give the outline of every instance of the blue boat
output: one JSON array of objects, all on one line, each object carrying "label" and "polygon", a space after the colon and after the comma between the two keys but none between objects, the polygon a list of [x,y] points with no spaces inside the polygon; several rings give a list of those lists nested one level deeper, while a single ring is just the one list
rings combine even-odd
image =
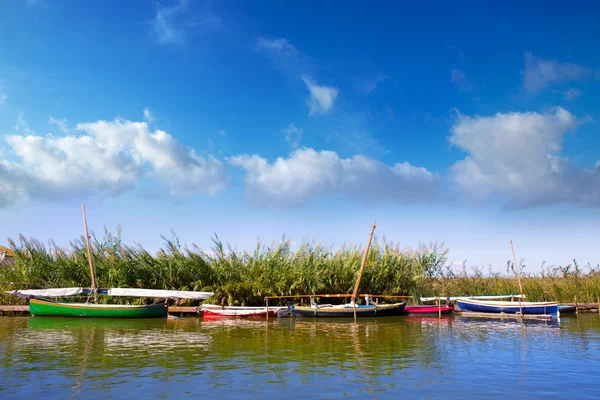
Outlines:
[{"label": "blue boat", "polygon": [[535,315],[559,315],[559,307],[557,302],[523,302],[501,301],[489,301],[470,299],[457,299],[457,304],[462,311],[469,312],[492,313],[501,313],[516,314],[522,312],[522,314]]}]

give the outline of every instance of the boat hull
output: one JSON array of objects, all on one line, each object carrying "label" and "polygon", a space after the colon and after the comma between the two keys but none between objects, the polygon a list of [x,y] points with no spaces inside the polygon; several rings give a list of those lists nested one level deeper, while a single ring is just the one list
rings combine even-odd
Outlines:
[{"label": "boat hull", "polygon": [[359,306],[355,308],[349,307],[344,308],[334,307],[317,308],[301,306],[293,306],[291,310],[293,317],[332,317],[336,318],[341,317],[348,317],[353,318],[356,310],[356,317],[392,316],[402,315],[402,314],[407,303],[402,303],[383,305]]},{"label": "boat hull", "polygon": [[162,318],[167,317],[168,309],[166,304],[138,305],[105,305],[85,303],[61,303],[32,299],[29,304],[31,315],[38,316],[82,317],[109,318]]},{"label": "boat hull", "polygon": [[558,315],[558,303],[552,302],[522,302],[519,306],[519,302],[497,301],[487,301],[462,299],[456,301],[461,311],[470,312],[495,313],[501,313],[516,314],[521,312],[521,308],[523,314],[534,315]]},{"label": "boat hull", "polygon": [[404,309],[404,314],[413,315],[413,316],[422,315],[438,315],[441,310],[441,314],[445,315],[450,314],[454,311],[454,306],[451,305],[447,306],[445,305],[440,307],[436,306],[420,305],[407,306]]},{"label": "boat hull", "polygon": [[[265,318],[267,315],[267,307],[245,307],[229,306],[205,305],[197,308],[197,312],[206,319],[235,318]],[[279,310],[287,308],[285,307],[269,307],[268,312],[268,316],[276,317]]]}]

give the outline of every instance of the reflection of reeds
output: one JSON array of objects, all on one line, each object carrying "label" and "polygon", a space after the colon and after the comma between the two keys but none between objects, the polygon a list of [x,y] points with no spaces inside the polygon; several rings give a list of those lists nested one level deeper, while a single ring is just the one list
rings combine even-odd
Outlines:
[{"label": "reflection of reeds", "polygon": [[[216,236],[210,251],[203,251],[195,245],[189,247],[181,246],[177,238],[164,238],[166,244],[154,255],[140,246],[128,246],[121,241],[120,229],[115,236],[105,230],[103,237],[93,236],[92,248],[99,287],[132,287],[166,289],[212,291],[216,294],[209,302],[228,305],[264,305],[264,297],[268,295],[289,295],[319,293],[352,293],[364,251],[361,247],[344,247],[335,251],[306,242],[294,251],[288,240],[268,245],[258,244],[252,252],[239,252],[228,247]],[[445,267],[447,250],[436,243],[421,246],[415,250],[405,250],[385,240],[379,241],[375,238],[361,282],[360,293],[421,296],[440,295],[470,295],[519,293],[517,280],[491,273],[486,275],[479,268],[470,274],[465,271],[457,273]],[[60,248],[51,241],[48,247],[37,240],[20,236],[18,243],[11,240],[10,245],[15,252],[15,268],[0,268],[0,282],[28,282],[30,288],[88,286],[90,282],[85,245],[82,237],[71,242],[69,249]],[[573,266],[550,268],[544,267],[538,275],[522,275],[523,290],[531,301],[554,300],[570,303],[576,295],[579,302],[596,302],[600,291],[600,267],[589,267],[585,273],[575,262]],[[0,296],[0,303],[17,302],[12,296]],[[15,286],[0,285],[1,290],[23,288],[23,284]]]}]

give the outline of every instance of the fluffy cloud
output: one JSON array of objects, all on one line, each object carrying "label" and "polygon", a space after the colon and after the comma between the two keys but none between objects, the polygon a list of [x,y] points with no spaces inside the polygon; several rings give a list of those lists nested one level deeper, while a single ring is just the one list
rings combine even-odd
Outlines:
[{"label": "fluffy cloud", "polygon": [[7,96],[5,93],[0,90],[0,105],[5,104],[6,104]]},{"label": "fluffy cloud", "polygon": [[315,197],[338,193],[370,201],[391,200],[406,203],[430,198],[435,196],[439,182],[439,176],[423,168],[415,167],[407,163],[400,163],[392,166],[358,155],[351,158],[342,159],[333,151],[317,151],[307,148],[294,151],[288,158],[279,158],[271,164],[265,159],[257,155],[242,155],[230,158],[229,162],[246,170],[247,197],[251,203],[261,206],[282,208],[300,206]]},{"label": "fluffy cloud", "polygon": [[0,157],[0,204],[7,204],[10,200],[49,199],[86,194],[116,195],[139,187],[143,179],[155,180],[161,183],[172,196],[183,196],[195,193],[213,195],[224,188],[229,182],[225,167],[221,162],[210,156],[206,158],[198,156],[194,151],[181,145],[170,135],[163,130],[150,131],[147,123],[116,119],[117,120],[77,124],[76,129],[82,135],[70,135],[59,137],[39,136],[29,133],[21,135],[8,135],[5,139],[12,161]]},{"label": "fluffy cloud", "polygon": [[303,75],[302,78],[306,86],[310,93],[307,103],[309,107],[309,115],[325,114],[332,108],[339,93],[338,89],[334,87],[324,86],[320,86],[311,79],[307,75]]},{"label": "fluffy cloud", "polygon": [[551,60],[545,60],[535,57],[531,52],[525,52],[525,67],[523,73],[523,84],[525,89],[530,92],[534,93],[554,84],[585,79],[590,78],[594,72],[589,68],[571,63],[561,63]]},{"label": "fluffy cloud", "polygon": [[600,206],[600,166],[585,170],[577,168],[561,156],[564,134],[573,130],[583,122],[563,108],[557,108],[549,113],[499,113],[488,117],[459,115],[451,130],[450,142],[468,154],[465,159],[453,165],[450,170],[450,178],[472,197],[483,199],[492,196],[500,196],[508,200],[507,207],[528,207],[542,204],[569,202],[584,206],[596,207]]}]

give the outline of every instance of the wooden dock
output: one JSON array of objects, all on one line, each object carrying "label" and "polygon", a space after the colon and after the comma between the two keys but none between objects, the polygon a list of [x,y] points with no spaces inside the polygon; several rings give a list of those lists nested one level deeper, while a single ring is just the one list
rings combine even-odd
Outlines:
[{"label": "wooden dock", "polygon": [[[0,305],[0,316],[6,316],[25,315],[29,314],[29,306],[25,305]],[[193,314],[197,314],[196,307],[187,307],[173,306],[168,308],[168,313],[171,315],[176,315],[180,316]]]}]

